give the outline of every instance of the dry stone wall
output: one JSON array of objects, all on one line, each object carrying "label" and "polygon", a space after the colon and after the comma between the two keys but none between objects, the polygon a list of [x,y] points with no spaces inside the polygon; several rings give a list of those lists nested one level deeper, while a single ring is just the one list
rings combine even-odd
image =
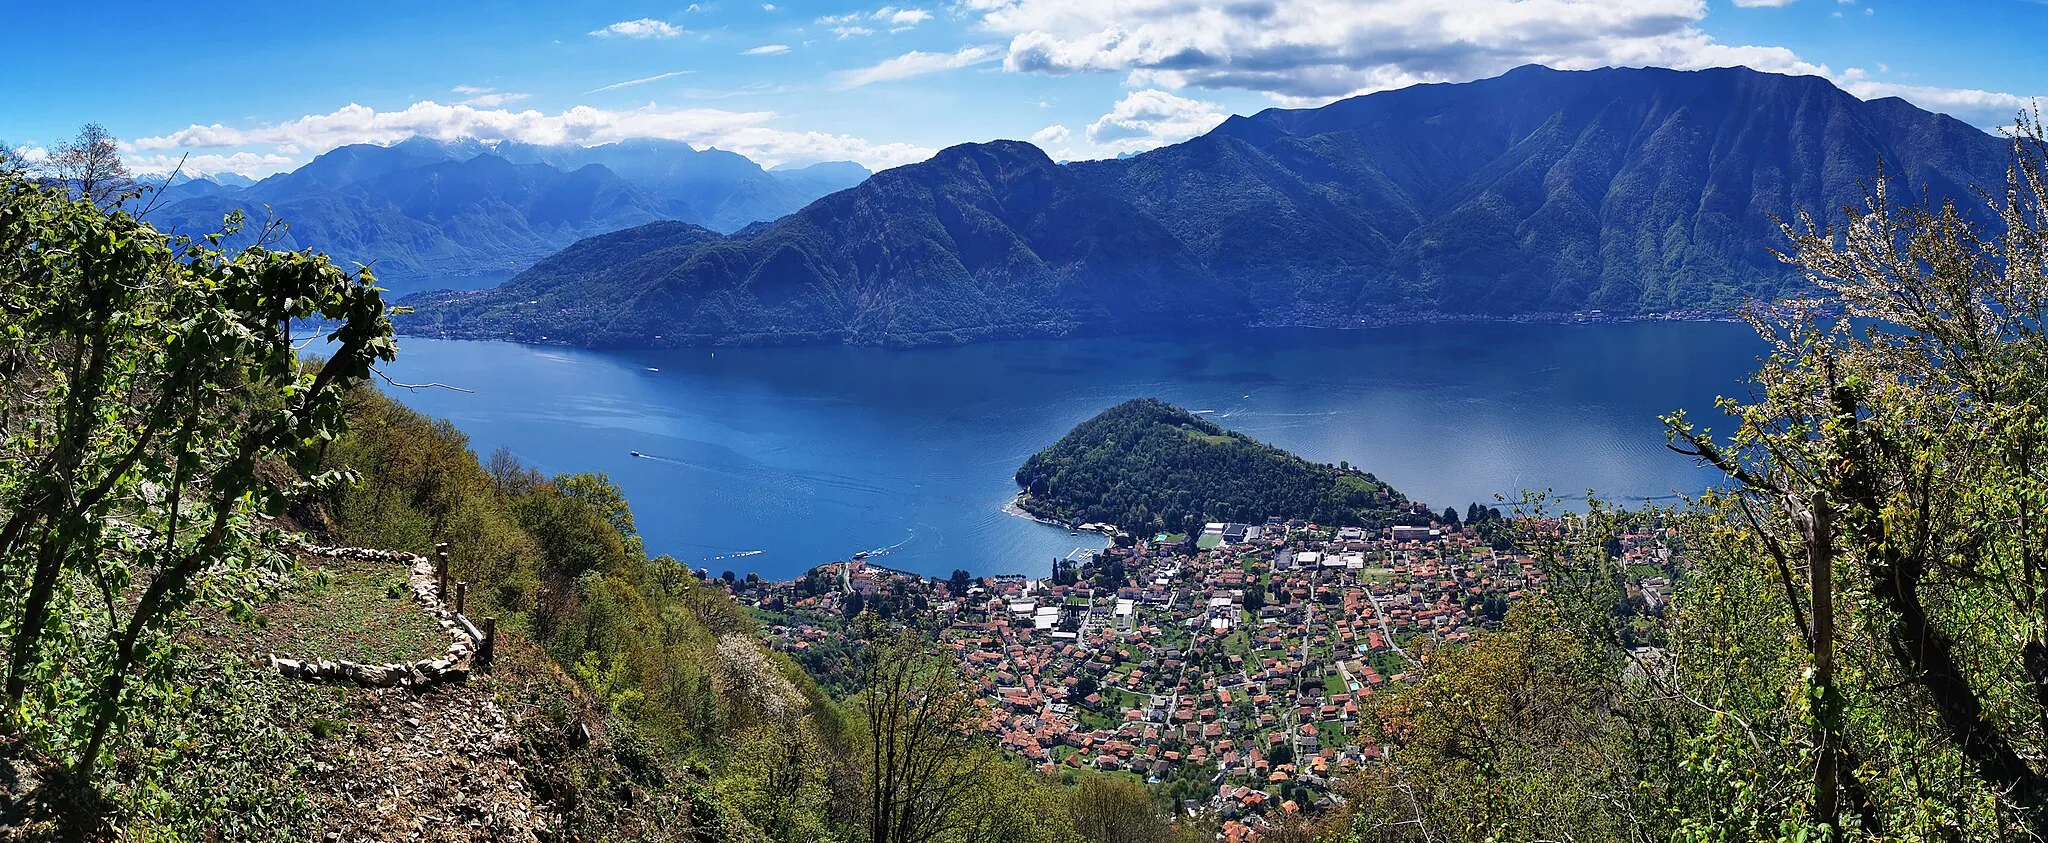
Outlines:
[{"label": "dry stone wall", "polygon": [[421,687],[468,678],[483,637],[441,598],[435,561],[417,554],[376,549],[303,545],[297,551],[312,556],[407,565],[409,589],[415,602],[450,636],[450,643],[442,657],[391,663],[371,664],[342,660],[296,658],[290,653],[267,653],[266,662],[283,676],[305,680],[356,684],[367,687]]}]

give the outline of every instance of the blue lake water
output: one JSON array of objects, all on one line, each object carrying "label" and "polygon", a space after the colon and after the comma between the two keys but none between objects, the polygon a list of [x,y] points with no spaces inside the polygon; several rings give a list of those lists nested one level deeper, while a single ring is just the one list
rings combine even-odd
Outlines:
[{"label": "blue lake water", "polygon": [[1028,456],[1100,410],[1131,397],[1156,396],[1319,462],[1350,461],[1438,509],[1534,488],[1632,502],[1701,490],[1713,478],[1666,449],[1657,415],[1679,408],[1726,428],[1713,410],[1716,395],[1741,395],[1762,346],[1745,326],[1721,323],[1641,323],[1597,325],[1451,324],[1344,331],[1267,330],[1199,336],[1008,342],[909,351],[836,347],[657,351],[596,351],[404,337],[394,379],[457,385],[473,392],[391,390],[413,408],[454,421],[483,455],[501,445],[544,472],[604,471],[627,491],[648,548],[697,566],[782,579],[862,550],[888,550],[877,562],[927,574],[1048,571],[1053,558],[1100,541],[1001,513],[1015,492],[1011,474]]}]

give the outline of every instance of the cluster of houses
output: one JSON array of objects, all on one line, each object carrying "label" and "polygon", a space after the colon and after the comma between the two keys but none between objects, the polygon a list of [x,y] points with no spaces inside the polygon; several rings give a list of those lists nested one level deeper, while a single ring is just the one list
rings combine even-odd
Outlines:
[{"label": "cluster of houses", "polygon": [[[1534,559],[1493,549],[1474,532],[1453,527],[1325,528],[1306,523],[1272,521],[1261,525],[1210,524],[1196,550],[1139,542],[1105,551],[1092,568],[1123,566],[1119,589],[1097,588],[1105,578],[1085,576],[1071,586],[1018,576],[975,579],[956,594],[957,581],[923,578],[854,561],[833,566],[831,580],[868,594],[915,592],[941,614],[940,646],[981,689],[989,708],[987,731],[1003,747],[1051,772],[1070,767],[1131,774],[1202,796],[1183,807],[1216,813],[1246,841],[1281,814],[1325,808],[1335,799],[1335,783],[1381,755],[1368,716],[1375,696],[1408,679],[1413,649],[1462,641],[1499,621],[1498,610],[1545,579]],[[769,627],[771,643],[797,653],[837,635],[844,592],[791,596],[780,582],[741,597],[757,602],[775,597],[783,622]],[[1669,581],[1655,576],[1639,583],[1644,601],[1668,599]],[[1646,536],[1626,552],[1655,553]]]}]

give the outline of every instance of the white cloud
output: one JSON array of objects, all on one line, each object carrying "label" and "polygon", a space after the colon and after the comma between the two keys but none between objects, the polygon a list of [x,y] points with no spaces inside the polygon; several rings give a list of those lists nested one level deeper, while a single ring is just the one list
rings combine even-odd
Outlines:
[{"label": "white cloud", "polygon": [[2031,113],[2037,105],[2038,98],[2007,93],[1968,89],[1907,85],[1882,81],[1866,77],[1860,73],[1837,81],[1849,93],[1866,100],[1887,97],[1900,97],[1924,109],[1941,112],[1981,127],[2009,125],[2017,115],[2024,111]]},{"label": "white cloud", "polygon": [[874,34],[875,30],[862,24],[869,22],[888,27],[891,32],[902,32],[934,18],[930,10],[884,6],[871,12],[852,12],[818,17],[817,23],[831,27],[840,39]]},{"label": "white cloud", "polygon": [[969,46],[952,53],[912,51],[869,67],[840,73],[839,88],[852,88],[880,82],[897,80],[994,61],[1000,56],[1000,49],[988,46]]},{"label": "white cloud", "polygon": [[1816,68],[1781,48],[1720,45],[1694,26],[1706,13],[1705,0],[1244,0],[1223,4],[1162,0],[967,0],[981,12],[979,26],[1011,37],[1006,63],[1009,70],[1047,73],[1128,72],[1136,85],[1247,89],[1290,102],[1324,102],[1344,96],[1434,81],[1460,81],[1495,75],[1520,64],[1539,63],[1570,69],[1632,63],[1694,68],[1740,62],[1771,71],[1810,72]]},{"label": "white cloud", "polygon": [[9,154],[12,158],[21,163],[33,167],[42,165],[50,161],[50,153],[46,148],[33,144],[27,144],[13,148]]},{"label": "white cloud", "polygon": [[526,93],[510,92],[499,92],[492,88],[467,85],[457,85],[450,90],[454,93],[466,96],[461,104],[483,107],[495,107],[527,99],[530,95]]},{"label": "white cloud", "polygon": [[787,45],[779,44],[767,44],[743,50],[741,55],[750,55],[754,56],[765,55],[774,55],[788,52],[790,49]]},{"label": "white cloud", "polygon": [[920,9],[899,9],[885,6],[874,13],[874,19],[885,21],[895,28],[891,31],[898,31],[914,27],[932,18],[932,12]]},{"label": "white cloud", "polygon": [[274,153],[254,153],[245,151],[228,154],[209,153],[185,156],[161,154],[123,156],[123,162],[137,176],[165,176],[175,170],[191,176],[207,176],[225,173],[230,173],[256,178],[292,168],[296,163],[290,156]]},{"label": "white cloud", "polygon": [[[1348,96],[1430,82],[1470,81],[1533,62],[1567,70],[1615,66],[1657,66],[1687,69],[1741,65],[1772,72],[1841,78],[1783,46],[1723,44],[1699,28],[1709,11],[1705,0],[1122,0],[958,0],[980,29],[1010,38],[1004,65],[1009,71],[1057,74],[1104,72],[1123,73],[1130,88],[1254,90],[1283,105],[1311,106]],[[2025,99],[2005,93],[1931,88],[1912,88],[1906,97],[1925,107],[1945,110],[1983,126],[1985,110]],[[1740,0],[1743,6],[1786,5],[1793,0]]]},{"label": "white cloud", "polygon": [[1064,143],[1072,136],[1070,131],[1065,125],[1055,124],[1046,127],[1032,134],[1029,140],[1042,147]]},{"label": "white cloud", "polygon": [[464,100],[463,104],[485,107],[495,107],[521,101],[529,98],[530,94],[515,92],[485,94]]},{"label": "white cloud", "polygon": [[766,3],[761,6],[764,12],[773,12],[777,11],[778,7],[776,4],[770,3]]},{"label": "white cloud", "polygon": [[590,35],[602,37],[621,37],[637,39],[654,39],[675,37],[684,33],[684,29],[664,21],[648,18],[618,22],[597,30],[590,31]]},{"label": "white cloud", "polygon": [[1120,152],[1142,150],[1186,140],[1209,131],[1229,117],[1228,112],[1215,103],[1186,98],[1158,90],[1142,90],[1130,93],[1116,103],[1111,110],[1089,125],[1086,131],[1089,142]]},{"label": "white cloud", "polygon": [[352,143],[392,143],[415,136],[446,140],[473,138],[486,141],[508,140],[540,144],[601,144],[636,138],[660,138],[735,151],[767,166],[794,161],[855,160],[874,170],[929,158],[934,149],[905,143],[875,143],[850,135],[780,129],[764,125],[777,116],[769,111],[740,112],[703,108],[674,109],[651,105],[618,111],[581,105],[553,115],[536,110],[485,109],[425,101],[391,112],[354,104],[330,112],[249,128],[199,124],[164,135],[135,139],[128,147],[143,152],[254,148],[262,155],[287,144],[317,152]]},{"label": "white cloud", "polygon": [[627,80],[604,86],[585,92],[586,95],[652,83],[679,76],[694,73],[694,70],[684,70],[660,74],[653,76]]}]

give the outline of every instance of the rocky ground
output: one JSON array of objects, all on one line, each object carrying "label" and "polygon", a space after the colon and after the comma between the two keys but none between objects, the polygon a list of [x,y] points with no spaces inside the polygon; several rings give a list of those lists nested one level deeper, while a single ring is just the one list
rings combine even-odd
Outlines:
[{"label": "rocky ground", "polygon": [[548,823],[535,807],[515,755],[517,741],[506,716],[493,699],[487,676],[464,683],[447,683],[419,691],[400,688],[356,689],[346,704],[349,739],[325,741],[326,756],[315,762],[311,776],[312,824],[317,839],[349,841],[532,841],[547,833]]}]

